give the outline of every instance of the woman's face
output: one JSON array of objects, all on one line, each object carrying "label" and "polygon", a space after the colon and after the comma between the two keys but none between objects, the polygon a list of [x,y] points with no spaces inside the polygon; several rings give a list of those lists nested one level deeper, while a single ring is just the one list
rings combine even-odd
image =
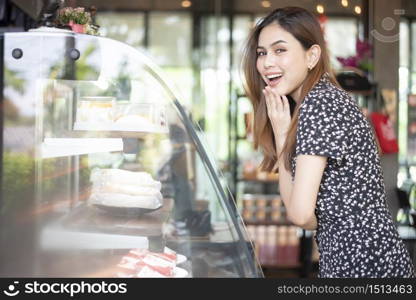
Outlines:
[{"label": "woman's face", "polygon": [[307,51],[305,51],[299,41],[290,33],[285,30],[277,24],[270,24],[261,30],[258,41],[257,54],[257,69],[266,85],[269,85],[278,95],[288,95],[292,96],[294,100],[298,101],[300,94],[302,85],[308,73],[308,58]]}]

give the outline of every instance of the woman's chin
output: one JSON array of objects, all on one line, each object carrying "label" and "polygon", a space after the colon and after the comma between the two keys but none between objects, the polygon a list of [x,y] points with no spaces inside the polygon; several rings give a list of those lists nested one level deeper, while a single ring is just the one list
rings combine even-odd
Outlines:
[{"label": "woman's chin", "polygon": [[283,87],[278,85],[274,86],[275,87],[271,86],[272,90],[279,95],[286,95],[287,91],[288,90]]}]

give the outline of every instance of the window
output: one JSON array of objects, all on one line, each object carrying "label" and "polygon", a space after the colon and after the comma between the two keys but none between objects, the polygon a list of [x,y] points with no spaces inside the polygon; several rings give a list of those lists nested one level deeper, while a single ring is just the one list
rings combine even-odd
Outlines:
[{"label": "window", "polygon": [[145,29],[144,18],[144,13],[136,12],[138,13],[122,13],[104,12],[100,12],[97,16],[96,22],[100,27],[100,34],[103,36],[124,42],[136,48],[143,48],[144,46]]},{"label": "window", "polygon": [[330,59],[332,66],[336,69],[341,68],[341,64],[337,61],[336,57],[347,57],[356,54],[356,42],[358,34],[358,26],[357,22],[355,18],[351,18],[329,17],[326,23],[325,28],[325,38],[329,51]]}]

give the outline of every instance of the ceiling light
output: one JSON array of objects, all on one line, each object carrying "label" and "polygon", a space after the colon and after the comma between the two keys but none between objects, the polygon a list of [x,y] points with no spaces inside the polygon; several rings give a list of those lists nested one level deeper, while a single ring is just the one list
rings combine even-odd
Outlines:
[{"label": "ceiling light", "polygon": [[348,0],[342,0],[341,3],[343,7],[348,7],[349,3],[348,4]]},{"label": "ceiling light", "polygon": [[271,5],[270,1],[261,1],[261,3],[262,7],[266,8],[270,8],[271,6]]},{"label": "ceiling light", "polygon": [[320,4],[316,6],[316,9],[318,13],[323,14],[324,12],[324,6]]},{"label": "ceiling light", "polygon": [[355,6],[354,11],[356,12],[354,13],[361,14],[362,11],[360,6]]},{"label": "ceiling light", "polygon": [[187,8],[191,6],[192,4],[192,2],[190,1],[182,1],[181,4],[182,7]]}]

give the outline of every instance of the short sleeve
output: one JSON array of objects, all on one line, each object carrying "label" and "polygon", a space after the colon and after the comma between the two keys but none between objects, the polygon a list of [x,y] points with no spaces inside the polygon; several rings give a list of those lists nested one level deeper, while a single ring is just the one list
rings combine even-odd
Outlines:
[{"label": "short sleeve", "polygon": [[345,154],[347,145],[347,139],[348,125],[336,100],[331,97],[326,97],[324,93],[319,95],[305,100],[302,104],[300,111],[296,139],[296,155],[317,155],[335,159],[340,165]]}]

